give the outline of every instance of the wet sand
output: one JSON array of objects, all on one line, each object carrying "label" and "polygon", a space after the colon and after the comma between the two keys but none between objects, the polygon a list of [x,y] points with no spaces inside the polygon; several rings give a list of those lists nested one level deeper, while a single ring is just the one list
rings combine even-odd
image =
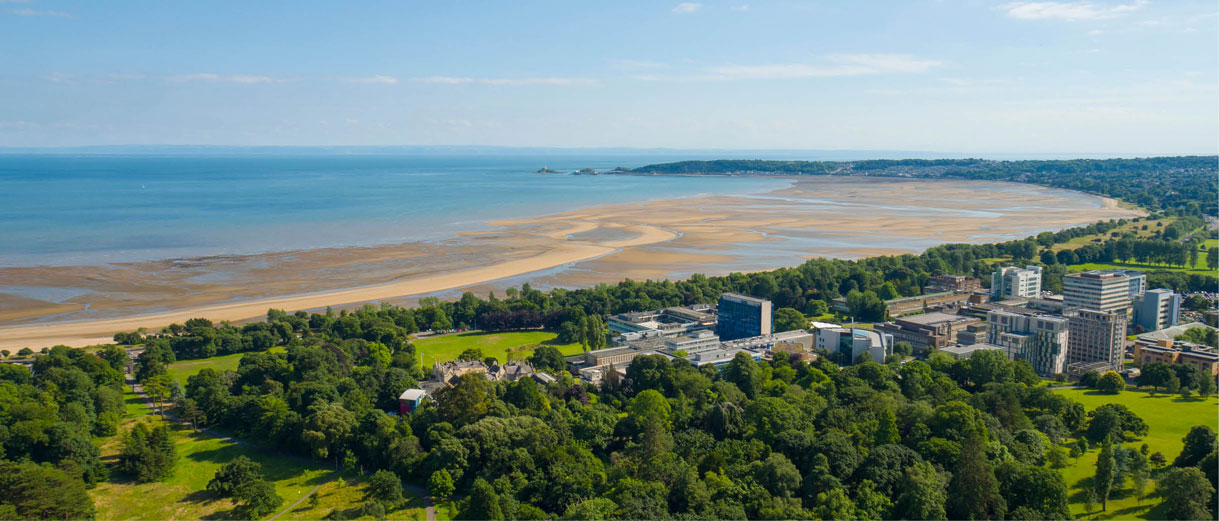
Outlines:
[{"label": "wet sand", "polygon": [[794,266],[812,257],[856,258],[883,254],[912,253],[946,242],[996,242],[1101,220],[1142,215],[1110,200],[1066,191],[1009,183],[871,178],[801,177],[789,188],[761,195],[708,197],[601,206],[556,214],[489,223],[488,229],[435,242],[90,266],[0,268],[0,348],[61,344],[78,345],[107,341],[114,332],[158,328],[196,316],[236,321],[262,316],[268,308],[292,310],[356,305],[372,301],[410,302],[417,295],[455,296],[465,289],[481,294],[528,282],[537,287],[582,287],[625,279],[683,278],[694,272],[719,274]]}]

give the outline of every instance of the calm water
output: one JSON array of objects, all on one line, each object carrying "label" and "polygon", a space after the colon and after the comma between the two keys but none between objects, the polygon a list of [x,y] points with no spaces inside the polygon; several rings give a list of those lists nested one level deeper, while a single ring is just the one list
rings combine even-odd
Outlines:
[{"label": "calm water", "polygon": [[761,193],[788,185],[777,179],[542,175],[530,173],[543,166],[566,171],[586,167],[609,169],[619,165],[631,167],[671,159],[657,156],[556,157],[504,156],[100,156],[0,155],[0,266],[75,265],[348,246],[357,246],[443,239],[463,230],[486,229],[487,220],[540,215],[595,205],[703,195]]}]

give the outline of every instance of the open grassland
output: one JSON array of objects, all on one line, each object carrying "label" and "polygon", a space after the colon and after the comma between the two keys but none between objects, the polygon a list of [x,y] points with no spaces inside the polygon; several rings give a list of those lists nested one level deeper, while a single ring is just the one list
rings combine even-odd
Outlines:
[{"label": "open grassland", "polygon": [[541,331],[494,333],[471,332],[420,338],[412,341],[418,353],[422,355],[424,367],[429,367],[435,362],[454,361],[464,350],[474,348],[481,349],[484,357],[493,357],[502,362],[527,358],[532,354],[533,349],[540,345],[549,345],[557,348],[566,356],[577,354],[584,350],[580,344],[561,344],[556,342],[557,333]]},{"label": "open grassland", "polygon": [[[111,479],[91,491],[99,519],[128,520],[166,519],[230,519],[235,516],[234,505],[230,500],[217,498],[206,490],[206,485],[221,466],[239,456],[244,455],[261,464],[264,475],[284,501],[276,514],[283,511],[320,485],[318,505],[312,507],[307,499],[280,519],[320,519],[335,509],[344,510],[358,508],[363,501],[363,480],[356,474],[344,474],[347,484],[340,488],[334,468],[319,462],[281,455],[200,432],[169,422],[177,452],[177,460],[173,476],[154,483],[138,483],[113,470]],[[136,422],[145,421],[155,425],[163,420],[152,414],[139,397],[129,391],[126,395],[128,415],[119,430],[128,431]],[[410,500],[403,508],[393,512],[393,517],[401,519],[423,519],[422,499],[407,493]],[[121,446],[120,435],[105,440],[101,447],[103,461],[112,464],[116,462]]]},{"label": "open grassland", "polygon": [[[1170,464],[1181,451],[1184,437],[1193,425],[1207,425],[1219,429],[1219,399],[1213,396],[1206,399],[1195,397],[1186,401],[1175,395],[1160,394],[1154,397],[1143,391],[1126,391],[1117,395],[1102,394],[1097,391],[1075,388],[1068,388],[1055,391],[1081,402],[1089,412],[1106,403],[1119,403],[1124,405],[1148,424],[1148,436],[1125,444],[1126,448],[1139,449],[1143,443],[1147,443],[1151,453],[1161,452]],[[1095,506],[1094,511],[1088,514],[1082,493],[1090,486],[1100,448],[1093,448],[1061,470],[1069,491],[1073,516],[1080,519],[1165,519],[1166,508],[1155,494],[1154,480],[1164,471],[1153,472],[1152,479],[1141,501],[1131,491],[1131,481],[1127,479],[1123,491],[1112,493],[1106,511],[1100,512],[1100,505]]]},{"label": "open grassland", "polygon": [[[1161,219],[1151,220],[1144,220],[1137,222],[1131,222],[1117,227],[1104,234],[1092,234],[1074,238],[1066,242],[1051,246],[1051,250],[1055,252],[1065,249],[1076,249],[1089,244],[1097,244],[1111,238],[1114,233],[1121,235],[1131,232],[1137,239],[1151,239],[1155,233],[1163,229],[1176,220],[1175,216]],[[1145,231],[1142,226],[1146,226]]]},{"label": "open grassland", "polygon": [[[188,377],[196,374],[207,367],[220,372],[237,369],[241,358],[248,353],[234,353],[234,354],[198,359],[178,361],[168,366],[167,371],[179,384],[185,386]],[[272,347],[266,351],[272,353],[281,353],[286,351],[284,347]]]}]

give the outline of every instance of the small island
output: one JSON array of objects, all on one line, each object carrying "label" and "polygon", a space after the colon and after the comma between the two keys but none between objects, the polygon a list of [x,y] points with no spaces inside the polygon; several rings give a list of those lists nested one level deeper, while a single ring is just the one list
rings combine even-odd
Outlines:
[{"label": "small island", "polygon": [[544,174],[560,174],[564,172],[550,169],[547,167],[542,167],[542,168],[536,171],[535,172],[535,173]]},{"label": "small island", "polygon": [[601,173],[595,169],[591,168],[583,168],[573,173],[579,175],[598,175]]}]

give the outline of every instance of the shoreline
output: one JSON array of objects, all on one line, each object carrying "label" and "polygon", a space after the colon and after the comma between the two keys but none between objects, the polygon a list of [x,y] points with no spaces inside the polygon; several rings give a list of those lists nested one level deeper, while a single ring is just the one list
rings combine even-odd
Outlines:
[{"label": "shoreline", "polygon": [[[761,194],[694,197],[588,207],[556,214],[488,222],[489,231],[462,233],[451,242],[438,245],[405,244],[378,248],[341,248],[269,255],[178,260],[124,266],[99,274],[90,269],[31,269],[21,275],[52,288],[95,283],[100,292],[45,305],[74,308],[60,313],[37,313],[35,317],[94,315],[57,321],[29,322],[29,314],[39,310],[18,300],[17,315],[0,313],[0,322],[28,322],[0,326],[0,348],[108,343],[114,332],[158,328],[193,317],[237,321],[261,317],[269,307],[293,311],[402,299],[466,288],[481,291],[498,288],[497,281],[530,279],[536,286],[579,287],[625,279],[684,278],[695,272],[759,271],[798,264],[811,257],[856,258],[888,253],[918,252],[933,244],[952,242],[1002,242],[995,238],[1019,233],[1021,237],[1111,218],[1139,215],[1110,198],[1017,183],[939,181],[798,176],[788,187]],[[937,211],[945,199],[955,199],[956,213]],[[220,274],[221,283],[197,283],[193,279]],[[160,305],[171,309],[137,312]],[[1091,204],[1079,205],[1083,194]]]}]

